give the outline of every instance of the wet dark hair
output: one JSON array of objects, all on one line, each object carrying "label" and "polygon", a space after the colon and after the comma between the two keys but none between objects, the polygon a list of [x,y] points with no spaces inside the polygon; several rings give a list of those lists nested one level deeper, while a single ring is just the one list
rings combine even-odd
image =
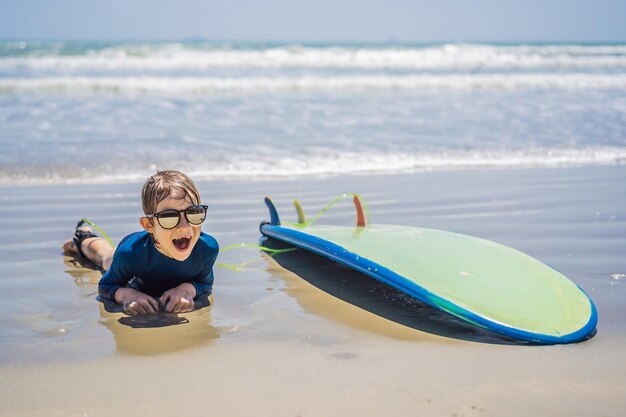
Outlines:
[{"label": "wet dark hair", "polygon": [[[158,172],[147,179],[143,186],[141,195],[144,214],[155,214],[158,204],[162,201],[169,197],[176,199],[185,199],[189,198],[193,204],[200,204],[201,201],[199,192],[195,184],[188,176],[181,172],[173,170],[163,170]],[[150,232],[150,237],[154,244],[160,244]],[[150,218],[151,224],[154,220]]]},{"label": "wet dark hair", "polygon": [[201,201],[199,192],[195,184],[188,176],[181,172],[173,170],[160,171],[148,178],[143,186],[141,195],[144,214],[155,214],[158,204],[169,196],[175,199],[185,199],[189,198],[193,204],[200,204]]}]

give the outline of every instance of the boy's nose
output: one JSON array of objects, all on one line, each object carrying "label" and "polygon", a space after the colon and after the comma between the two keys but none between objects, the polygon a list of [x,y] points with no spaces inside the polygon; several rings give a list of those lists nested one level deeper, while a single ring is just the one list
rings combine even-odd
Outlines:
[{"label": "boy's nose", "polygon": [[181,213],[180,218],[179,225],[178,223],[178,228],[183,228],[190,227],[191,225],[187,220],[185,215]]}]

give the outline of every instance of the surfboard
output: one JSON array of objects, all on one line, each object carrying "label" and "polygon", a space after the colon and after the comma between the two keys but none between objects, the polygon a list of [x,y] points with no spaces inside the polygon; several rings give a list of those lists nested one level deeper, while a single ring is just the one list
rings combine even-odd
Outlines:
[{"label": "surfboard", "polygon": [[581,288],[562,274],[538,260],[515,249],[484,239],[452,232],[425,228],[390,225],[369,225],[365,222],[360,202],[355,198],[357,209],[357,226],[335,226],[306,224],[301,207],[297,204],[299,223],[291,225],[281,225],[277,211],[269,197],[265,200],[270,212],[271,221],[261,223],[260,230],[263,235],[326,257],[348,266],[469,323],[515,339],[541,344],[556,344],[578,342],[586,339],[596,329],[597,313],[593,302]]}]

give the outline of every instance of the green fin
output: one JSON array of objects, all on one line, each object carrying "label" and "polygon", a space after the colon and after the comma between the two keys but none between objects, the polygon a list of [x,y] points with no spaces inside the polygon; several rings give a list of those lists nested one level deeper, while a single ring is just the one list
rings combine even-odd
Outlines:
[{"label": "green fin", "polygon": [[304,211],[301,205],[297,199],[296,198],[293,202],[295,208],[297,213],[298,219],[298,224],[302,224],[302,225],[306,224],[306,219]]}]

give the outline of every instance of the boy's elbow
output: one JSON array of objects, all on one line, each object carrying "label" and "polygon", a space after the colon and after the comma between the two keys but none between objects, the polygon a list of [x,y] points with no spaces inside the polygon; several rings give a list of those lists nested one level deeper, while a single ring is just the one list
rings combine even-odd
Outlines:
[{"label": "boy's elbow", "polygon": [[192,283],[196,290],[196,294],[194,298],[195,299],[199,298],[200,297],[210,295],[212,292],[212,285],[203,283],[193,282]]},{"label": "boy's elbow", "polygon": [[102,285],[98,285],[98,293],[99,297],[115,302],[114,294],[118,287],[111,287]]}]

